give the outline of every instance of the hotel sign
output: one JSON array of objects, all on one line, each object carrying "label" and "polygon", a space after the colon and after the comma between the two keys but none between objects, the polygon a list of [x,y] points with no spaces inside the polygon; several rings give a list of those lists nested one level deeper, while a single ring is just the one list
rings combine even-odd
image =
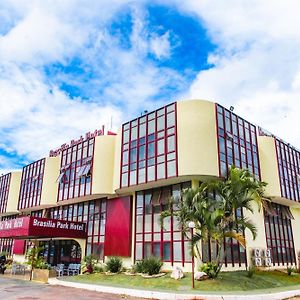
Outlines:
[{"label": "hotel sign", "polygon": [[0,222],[0,238],[24,238],[55,237],[78,238],[86,238],[86,224],[81,222],[76,222],[53,219],[42,218],[36,217],[22,217],[14,219]]},{"label": "hotel sign", "polygon": [[98,136],[104,135],[104,126],[103,124],[101,129],[97,129],[93,132],[87,132],[84,136],[80,136],[80,138],[76,140],[71,140],[69,144],[66,143],[60,146],[58,149],[50,150],[49,156],[51,157],[55,157],[57,156],[63,151],[73,146],[78,144],[95,137]]}]

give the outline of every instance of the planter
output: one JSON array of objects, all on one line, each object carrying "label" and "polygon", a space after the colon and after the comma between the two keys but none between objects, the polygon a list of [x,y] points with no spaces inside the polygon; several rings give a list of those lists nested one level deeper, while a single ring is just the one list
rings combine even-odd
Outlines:
[{"label": "planter", "polygon": [[56,277],[56,271],[51,269],[52,270],[44,269],[34,269],[32,273],[32,280],[36,281],[45,282],[43,283],[48,283],[48,279],[52,277]]}]

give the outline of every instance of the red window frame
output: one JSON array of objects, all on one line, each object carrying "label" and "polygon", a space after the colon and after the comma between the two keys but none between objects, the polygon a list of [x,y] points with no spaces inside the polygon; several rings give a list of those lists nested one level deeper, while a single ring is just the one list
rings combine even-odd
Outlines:
[{"label": "red window frame", "polygon": [[[164,202],[166,199],[166,192],[169,191],[171,195],[179,192],[184,188],[190,187],[191,183],[187,182],[170,186],[136,192],[135,203],[136,201],[135,210],[135,233],[134,237],[135,241],[134,245],[134,260],[141,260],[147,256],[146,249],[147,247],[149,250],[149,255],[155,255],[160,257],[165,262],[169,262],[173,265],[175,262],[179,262],[183,265],[191,262],[191,257],[189,256],[190,250],[190,239],[189,239],[183,235],[180,229],[175,230],[175,217],[170,217],[169,227],[167,229],[164,220],[164,229],[159,224],[155,224],[160,216],[160,214],[164,209],[168,209],[168,204]],[[176,244],[180,245],[181,259],[175,259],[176,254],[174,250],[174,245]],[[164,259],[164,246],[169,244],[169,259]],[[141,248],[141,255],[137,256],[137,247]],[[146,229],[146,224],[147,220],[150,221],[150,227]],[[141,219],[141,226],[138,224],[138,219]],[[142,229],[138,230],[138,225]]]},{"label": "red window frame", "polygon": [[[61,171],[60,175],[57,180],[59,184],[58,189],[57,202],[93,194],[92,193],[92,178],[93,162],[95,142],[95,138],[91,138],[68,148],[63,151],[61,157]],[[83,167],[90,165],[89,172],[83,175],[78,173],[81,172]]]},{"label": "red window frame", "polygon": [[273,207],[275,214],[272,215],[265,210],[264,211],[264,218],[267,247],[271,250],[272,257],[272,261],[273,265],[288,264],[296,264],[295,250],[291,220],[287,216],[282,213],[284,206],[279,204],[271,203]]},{"label": "red window frame", "polygon": [[98,199],[96,200],[88,201],[75,204],[66,205],[58,207],[54,207],[49,209],[49,214],[50,218],[72,221],[86,222],[87,226],[87,236],[86,251],[86,255],[92,254],[97,254],[96,252],[100,250],[100,259],[104,259],[104,252],[105,232],[106,210],[106,199]]},{"label": "red window frame", "polygon": [[8,196],[9,194],[9,190],[11,179],[11,173],[9,173],[0,177],[0,213],[4,213],[6,212]]},{"label": "red window frame", "polygon": [[[13,252],[12,254],[14,240],[10,238],[3,238],[1,239],[0,240],[0,253],[3,252],[7,252],[8,256],[12,256]],[[3,216],[1,219],[0,217],[1,221],[2,221],[14,219],[18,217],[18,215],[11,215],[9,216]]]},{"label": "red window frame", "polygon": [[227,177],[230,165],[234,165],[239,168],[247,169],[259,179],[261,178],[257,137],[257,127],[218,104],[216,104],[216,115],[217,137],[218,150],[219,170],[219,175],[223,177]]},{"label": "red window frame", "polygon": [[40,205],[41,196],[42,192],[42,188],[44,175],[45,163],[45,157],[28,165],[23,167],[22,174],[19,199],[18,205],[18,209],[24,209],[34,207]]},{"label": "red window frame", "polygon": [[280,183],[281,195],[282,197],[299,202],[300,200],[300,152],[293,147],[277,138],[274,138],[277,158],[278,171]]},{"label": "red window frame", "polygon": [[[120,188],[121,188],[178,176],[177,149],[177,107],[176,102],[166,106],[127,123],[123,124],[122,129],[121,165],[120,176]],[[172,148],[170,149],[171,144]]]}]

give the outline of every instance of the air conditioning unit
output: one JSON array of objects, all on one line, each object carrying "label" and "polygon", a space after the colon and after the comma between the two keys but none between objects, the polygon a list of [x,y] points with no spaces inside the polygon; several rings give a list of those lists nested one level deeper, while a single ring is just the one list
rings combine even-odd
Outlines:
[{"label": "air conditioning unit", "polygon": [[253,256],[256,258],[260,258],[262,255],[261,251],[262,253],[261,249],[257,248],[256,247],[253,251]]},{"label": "air conditioning unit", "polygon": [[267,258],[271,258],[271,249],[265,249],[264,254],[265,257]]},{"label": "air conditioning unit", "polygon": [[258,257],[255,257],[253,260],[254,265],[257,267],[261,267],[262,265],[262,258]]},{"label": "air conditioning unit", "polygon": [[267,267],[271,267],[272,265],[272,259],[270,257],[266,257],[265,260],[265,266]]}]

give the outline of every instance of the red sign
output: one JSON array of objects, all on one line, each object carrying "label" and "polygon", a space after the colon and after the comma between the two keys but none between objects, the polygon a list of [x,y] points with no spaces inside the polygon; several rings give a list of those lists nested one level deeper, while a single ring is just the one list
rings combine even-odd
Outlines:
[{"label": "red sign", "polygon": [[57,156],[63,151],[68,148],[78,144],[95,137],[98,136],[104,135],[104,125],[102,125],[102,128],[97,130],[97,129],[93,132],[87,132],[85,135],[85,137],[81,136],[80,137],[78,140],[70,140],[72,141],[68,144],[66,144],[66,143],[60,146],[61,147],[55,150],[50,150],[49,156],[51,157],[55,157]]},{"label": "red sign", "polygon": [[24,238],[53,237],[80,238],[86,238],[86,224],[81,222],[76,222],[53,219],[42,218],[36,217],[22,217],[14,219],[0,222],[0,238]]}]

